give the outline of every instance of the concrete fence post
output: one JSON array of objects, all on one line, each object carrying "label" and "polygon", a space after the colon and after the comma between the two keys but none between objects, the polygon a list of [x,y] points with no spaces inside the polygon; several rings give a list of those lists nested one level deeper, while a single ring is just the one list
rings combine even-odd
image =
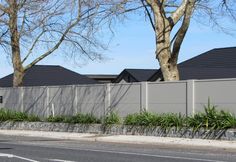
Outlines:
[{"label": "concrete fence post", "polygon": [[142,112],[143,111],[147,111],[148,109],[148,82],[141,82],[141,104],[140,111]]},{"label": "concrete fence post", "polygon": [[187,116],[192,115],[194,115],[195,111],[195,94],[194,96],[195,90],[195,81],[193,80],[187,80],[187,90],[186,94],[187,92],[186,98],[187,96],[186,114]]},{"label": "concrete fence post", "polygon": [[106,112],[110,110],[111,102],[111,85],[109,82],[107,85],[106,83],[105,90],[105,94],[104,101],[105,99],[104,103],[105,102],[104,106],[105,104],[104,109],[104,115],[105,115],[108,113]]},{"label": "concrete fence post", "polygon": [[21,112],[24,112],[24,87],[22,87],[20,88],[21,94]]},{"label": "concrete fence post", "polygon": [[78,112],[78,96],[77,92],[78,94],[77,90],[77,86],[75,85],[73,85],[74,93],[74,106],[73,106],[75,111],[74,111],[76,115]]},{"label": "concrete fence post", "polygon": [[49,103],[50,91],[49,87],[46,87],[46,101],[47,107],[46,105],[47,109],[46,108],[47,114],[46,112],[48,118],[50,115],[50,104]]}]

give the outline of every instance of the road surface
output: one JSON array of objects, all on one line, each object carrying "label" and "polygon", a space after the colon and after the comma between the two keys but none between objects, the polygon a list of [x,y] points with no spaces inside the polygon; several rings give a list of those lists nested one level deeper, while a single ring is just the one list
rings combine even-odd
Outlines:
[{"label": "road surface", "polygon": [[211,148],[198,148],[179,146],[179,147],[167,145],[152,145],[130,144],[107,143],[105,142],[90,142],[74,140],[67,140],[33,137],[22,137],[14,136],[0,135],[0,161],[3,162],[160,162],[221,162],[225,162],[227,161],[232,162],[236,162],[236,150],[213,149]]}]

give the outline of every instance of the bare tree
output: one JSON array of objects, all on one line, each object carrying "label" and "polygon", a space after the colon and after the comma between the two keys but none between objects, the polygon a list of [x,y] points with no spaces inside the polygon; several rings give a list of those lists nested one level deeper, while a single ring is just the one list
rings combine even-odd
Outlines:
[{"label": "bare tree", "polygon": [[113,14],[112,4],[107,0],[2,0],[0,4],[0,43],[1,47],[11,58],[14,71],[13,86],[21,86],[23,83],[23,78],[26,71],[43,59],[55,52],[58,48],[62,48],[71,55],[76,55],[80,54],[80,57],[87,58],[92,60],[101,59],[100,51],[106,47],[98,40],[99,36],[98,34],[102,26],[110,20],[109,16]]},{"label": "bare tree", "polygon": [[219,18],[223,18],[226,16],[228,16],[235,20],[236,4],[236,0],[142,0],[138,1],[128,0],[123,1],[126,11],[132,11],[132,6],[130,4],[135,4],[136,8],[140,9],[141,8],[136,6],[142,6],[145,11],[146,15],[150,21],[155,34],[156,44],[156,50],[155,54],[160,66],[164,80],[167,81],[175,80],[179,80],[179,74],[178,70],[177,65],[180,49],[184,39],[189,27],[191,21],[194,17],[198,20],[203,18],[205,21],[208,20],[215,26],[219,27],[223,30],[224,28],[221,26]]}]

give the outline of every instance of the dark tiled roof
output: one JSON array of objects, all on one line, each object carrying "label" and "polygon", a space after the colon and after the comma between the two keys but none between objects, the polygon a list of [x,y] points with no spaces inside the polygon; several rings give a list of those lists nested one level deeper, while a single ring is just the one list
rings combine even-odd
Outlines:
[{"label": "dark tiled roof", "polygon": [[[229,47],[227,48],[221,48],[213,49],[197,56],[178,64],[179,74],[180,72],[180,80],[195,79],[210,79],[231,78],[236,78],[236,47]],[[154,81],[159,78],[162,78],[162,74],[160,69],[148,80],[153,81]]]},{"label": "dark tiled roof", "polygon": [[124,75],[129,75],[137,82],[148,81],[148,79],[158,70],[154,69],[124,69],[120,74],[114,81],[116,83],[120,82],[123,78]]},{"label": "dark tiled roof", "polygon": [[179,64],[179,67],[198,67],[223,68],[236,68],[236,47],[229,47],[227,48],[219,48],[213,49],[197,56],[183,62]]},{"label": "dark tiled roof", "polygon": [[161,69],[157,69],[159,70],[155,70],[157,71],[147,80],[152,82],[153,81],[158,81],[156,80],[160,81],[158,80],[163,80],[163,78],[162,74]]},{"label": "dark tiled roof", "polygon": [[234,68],[202,68],[204,67],[198,68],[185,67],[181,67],[179,68],[180,80],[197,79],[212,79],[229,78],[236,78],[236,69]]},{"label": "dark tiled roof", "polygon": [[147,81],[156,71],[156,69],[124,69],[133,76],[136,80],[140,82],[141,81]]},{"label": "dark tiled roof", "polygon": [[[89,78],[88,77],[77,73],[67,69],[60,66],[42,65],[36,65],[34,66],[28,70],[27,70],[23,80],[23,86],[44,86],[63,85],[83,84],[95,84],[98,82],[94,80]],[[12,87],[13,75],[14,74],[11,74],[1,79],[0,80],[0,87]]]},{"label": "dark tiled roof", "polygon": [[104,79],[102,78],[108,79],[106,78],[110,79],[114,79],[119,75],[109,74],[82,74],[90,78],[97,79]]},{"label": "dark tiled roof", "polygon": [[115,80],[118,75],[104,74],[83,74],[89,78],[93,79],[99,82],[100,83],[109,83],[113,82],[114,78]]}]

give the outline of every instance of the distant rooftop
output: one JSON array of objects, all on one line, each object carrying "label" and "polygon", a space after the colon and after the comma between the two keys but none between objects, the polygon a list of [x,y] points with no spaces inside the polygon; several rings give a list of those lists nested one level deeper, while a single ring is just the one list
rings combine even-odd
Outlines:
[{"label": "distant rooftop", "polygon": [[[236,78],[236,47],[228,47],[224,48],[216,48],[203,53],[188,60],[182,62],[178,64],[178,67],[180,76],[180,80],[197,79],[210,79],[231,78]],[[150,78],[150,81],[154,81],[158,79],[162,79],[162,73],[160,69]]]},{"label": "distant rooftop", "polygon": [[119,75],[109,74],[83,74],[89,78],[93,79],[101,83],[110,83]]},{"label": "distant rooftop", "polygon": [[[156,69],[124,69],[114,81],[115,83],[119,83],[122,80],[126,80],[126,82],[136,82],[148,81],[148,79],[158,70]],[[127,78],[133,78],[129,81],[129,79],[127,80],[126,76],[130,76]]]},{"label": "distant rooftop", "polygon": [[227,47],[225,48],[216,48],[203,53],[190,59],[180,63],[178,66],[181,67],[203,67],[208,68],[206,67],[213,68],[236,68],[236,47]]},{"label": "distant rooftop", "polygon": [[[36,65],[26,71],[25,75],[23,79],[23,86],[45,86],[60,85],[64,85],[83,84],[94,84],[98,83],[98,82],[84,75],[79,74],[75,72],[60,66],[52,65]],[[13,74],[11,74],[7,76],[0,79],[0,87],[12,87],[13,78]]]}]

